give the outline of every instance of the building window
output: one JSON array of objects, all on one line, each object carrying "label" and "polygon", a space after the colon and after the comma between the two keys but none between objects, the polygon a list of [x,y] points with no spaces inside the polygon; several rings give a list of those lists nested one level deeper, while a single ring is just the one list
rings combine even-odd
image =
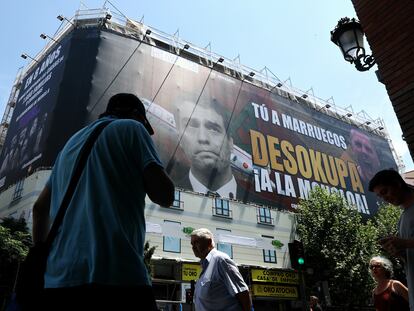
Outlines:
[{"label": "building window", "polygon": [[[217,243],[217,250],[218,250],[225,253],[231,258],[233,258],[232,244],[222,243]],[[217,228],[216,231],[217,234],[227,234],[231,233],[231,230]]]},{"label": "building window", "polygon": [[[168,252],[180,253],[181,251],[181,240],[179,237],[169,236],[163,236],[163,251]],[[179,232],[181,227],[181,223],[172,221],[165,220],[164,223],[165,227],[168,227],[168,230],[165,231],[174,232]]]},{"label": "building window", "polygon": [[272,217],[271,216],[271,212],[270,208],[266,207],[258,207],[257,210],[257,219],[258,223],[262,224],[273,225],[274,223],[274,221]]},{"label": "building window", "polygon": [[277,263],[276,255],[276,251],[274,250],[267,250],[263,249],[263,254],[264,262],[271,263]]},{"label": "building window", "polygon": [[181,192],[179,190],[175,190],[174,195],[174,199],[173,203],[171,207],[173,208],[182,210],[184,206],[184,202],[182,201],[181,200]]},{"label": "building window", "polygon": [[18,181],[15,186],[14,192],[12,197],[12,201],[14,201],[20,199],[22,196],[24,185],[24,179],[22,179]]},{"label": "building window", "polygon": [[262,239],[263,237],[267,243],[265,244],[267,244],[269,248],[268,249],[264,249],[262,250],[263,254],[263,258],[264,262],[269,263],[277,263],[276,252],[274,248],[272,248],[272,240],[275,238],[272,236],[262,235]]},{"label": "building window", "polygon": [[228,200],[226,200],[219,198],[214,198],[213,214],[217,216],[232,218],[232,212],[230,209],[230,205]]}]

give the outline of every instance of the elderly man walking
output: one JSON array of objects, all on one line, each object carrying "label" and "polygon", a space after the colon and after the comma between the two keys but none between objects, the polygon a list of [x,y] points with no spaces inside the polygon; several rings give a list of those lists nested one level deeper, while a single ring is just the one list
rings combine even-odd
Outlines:
[{"label": "elderly man walking", "polygon": [[196,311],[251,311],[251,301],[248,288],[233,260],[226,254],[215,249],[215,245],[213,235],[208,229],[202,228],[193,231],[191,235],[191,244],[195,256],[201,259],[202,271],[199,279],[196,283],[194,296]]}]

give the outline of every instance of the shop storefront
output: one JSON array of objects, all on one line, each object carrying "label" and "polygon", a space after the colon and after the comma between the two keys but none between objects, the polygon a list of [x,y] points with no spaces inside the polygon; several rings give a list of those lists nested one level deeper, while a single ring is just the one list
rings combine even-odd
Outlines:
[{"label": "shop storefront", "polygon": [[[249,287],[255,311],[268,310],[277,310],[286,311],[295,310],[294,306],[299,305],[300,296],[299,285],[300,279],[298,273],[292,270],[258,268],[249,266],[240,266],[239,269]],[[201,267],[198,262],[185,262],[173,260],[162,259],[153,261],[153,283],[154,289],[159,306],[164,310],[191,310],[190,294],[192,285],[197,281],[201,272]]]}]

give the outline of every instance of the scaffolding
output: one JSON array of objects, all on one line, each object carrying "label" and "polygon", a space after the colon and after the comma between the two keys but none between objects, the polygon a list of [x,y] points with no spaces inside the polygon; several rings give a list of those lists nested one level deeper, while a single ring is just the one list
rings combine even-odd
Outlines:
[{"label": "scaffolding", "polygon": [[325,100],[318,97],[314,94],[312,86],[307,92],[293,87],[290,78],[284,81],[279,78],[267,67],[259,71],[240,64],[240,55],[233,59],[226,58],[211,51],[211,43],[204,47],[199,47],[180,38],[178,30],[172,35],[160,31],[143,23],[143,18],[139,21],[135,21],[129,18],[115,7],[110,1],[105,1],[102,9],[79,9],[71,19],[62,17],[62,23],[46,46],[34,57],[26,68],[20,72],[13,87],[2,121],[0,129],[0,147],[2,147],[18,92],[19,84],[26,74],[31,71],[60,39],[75,28],[100,27],[114,31],[137,40],[143,41],[147,44],[163,48],[168,47],[171,52],[193,61],[197,60],[201,64],[233,77],[252,84],[289,99],[298,104],[305,105],[317,111],[354,125],[366,131],[385,138],[389,144],[395,160],[400,171],[405,167],[401,157],[397,153],[386,129],[382,118],[373,119],[363,110],[356,113],[351,105],[344,108],[336,105],[333,96]]},{"label": "scaffolding", "polygon": [[10,95],[6,104],[5,110],[0,124],[0,151],[2,150],[5,140],[10,122],[16,103],[20,88],[23,74],[23,67],[20,67],[18,71],[15,79],[13,83],[12,88]]}]

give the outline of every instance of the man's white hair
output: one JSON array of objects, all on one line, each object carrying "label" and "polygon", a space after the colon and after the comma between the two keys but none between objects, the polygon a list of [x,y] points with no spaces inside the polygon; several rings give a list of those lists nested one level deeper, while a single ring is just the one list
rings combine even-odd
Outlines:
[{"label": "man's white hair", "polygon": [[206,240],[210,239],[211,241],[212,246],[215,247],[214,237],[212,233],[209,229],[205,228],[200,228],[192,231],[191,236],[194,236],[199,238],[206,239]]}]

